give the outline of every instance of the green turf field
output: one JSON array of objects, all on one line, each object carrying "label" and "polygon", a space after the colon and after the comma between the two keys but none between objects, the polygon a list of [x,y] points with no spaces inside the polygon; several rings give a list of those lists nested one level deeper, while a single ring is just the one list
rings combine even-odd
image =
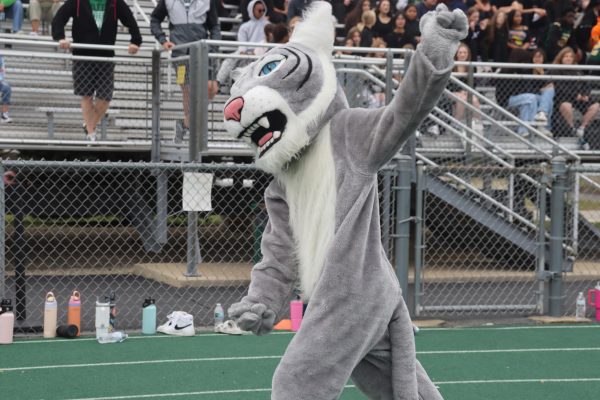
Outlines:
[{"label": "green turf field", "polygon": [[[92,338],[36,340],[17,340],[14,344],[0,346],[0,400],[55,399],[215,399],[251,400],[269,399],[272,373],[293,334],[279,333],[263,337],[202,334],[189,338],[162,336],[133,336],[122,343],[100,345]],[[421,330],[417,337],[418,357],[446,400],[493,399],[514,400],[593,399],[600,398],[600,325],[579,325],[575,326],[457,328]],[[365,398],[349,382],[340,399],[352,400]]]}]

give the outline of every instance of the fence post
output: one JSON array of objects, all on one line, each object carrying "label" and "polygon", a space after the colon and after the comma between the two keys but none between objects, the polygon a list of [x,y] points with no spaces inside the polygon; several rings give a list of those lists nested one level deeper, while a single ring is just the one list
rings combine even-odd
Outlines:
[{"label": "fence post", "polygon": [[[410,156],[413,159],[415,159],[416,147],[416,135],[411,134],[403,146],[401,152],[402,154]],[[412,51],[407,51],[404,55],[404,70],[403,75],[405,75],[409,68],[412,56]]]},{"label": "fence post", "polygon": [[395,252],[396,274],[399,280],[405,302],[408,302],[408,279],[410,228],[410,208],[411,186],[412,160],[410,157],[401,154],[397,159],[398,180],[395,188],[398,193],[396,199],[396,215]]},{"label": "fence post", "polygon": [[393,54],[389,48],[386,53],[386,70],[385,101],[386,105],[390,103],[392,99],[393,93]]},{"label": "fence post", "polygon": [[194,46],[190,48],[190,58],[189,63],[190,67],[190,97],[189,101],[190,117],[190,128],[189,159],[192,162],[198,160],[198,152],[206,150],[208,135],[208,51],[208,47],[205,41],[200,41]]},{"label": "fence post", "polygon": [[424,184],[425,186],[424,166],[422,161],[418,161],[416,169],[416,184],[415,227],[414,250],[414,303],[412,312],[414,316],[419,316],[420,310],[422,293],[421,286],[421,278],[423,258],[422,257],[424,247],[422,241],[424,218]]},{"label": "fence post", "polygon": [[564,225],[565,217],[564,213],[566,184],[566,163],[564,157],[555,157],[552,161],[552,176],[553,174],[550,215],[551,220],[549,274],[550,278],[549,293],[549,316],[562,316],[562,302],[564,297],[562,289],[563,252],[564,230]]},{"label": "fence post", "polygon": [[391,200],[391,171],[387,170],[383,170],[382,185],[383,183],[383,191],[382,195],[383,199],[383,206],[382,204],[383,214],[381,219],[382,227],[381,225],[382,235],[382,245],[386,255],[389,257],[390,255],[390,224],[392,219]]},{"label": "fence post", "polygon": [[157,50],[153,50],[152,55],[152,136],[151,159],[152,162],[160,162],[160,86],[160,79],[161,75],[160,66],[160,61],[161,53]]},{"label": "fence post", "polygon": [[546,262],[545,258],[546,250],[546,233],[545,220],[546,212],[548,176],[546,172],[547,163],[542,163],[541,166],[544,172],[540,179],[540,185],[538,189],[538,235],[537,239],[538,243],[538,264],[537,269],[538,281],[537,306],[539,314],[543,314],[548,311],[548,295],[549,291],[545,268]]},{"label": "fence post", "polygon": [[5,296],[5,284],[6,286],[5,277],[5,225],[6,221],[5,206],[5,192],[4,179],[3,179],[5,170],[4,169],[4,164],[0,162],[0,299],[3,299]]}]

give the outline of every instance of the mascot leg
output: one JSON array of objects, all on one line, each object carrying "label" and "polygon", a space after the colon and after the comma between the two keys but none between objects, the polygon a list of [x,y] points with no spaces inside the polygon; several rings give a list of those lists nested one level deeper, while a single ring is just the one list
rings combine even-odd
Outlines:
[{"label": "mascot leg", "polygon": [[443,400],[439,392],[415,357],[414,342],[414,337],[411,320],[403,299],[401,299],[390,322],[388,331],[381,340],[357,366],[352,374],[352,379],[356,386],[371,399],[390,400],[410,399],[429,400]]},{"label": "mascot leg", "polygon": [[333,312],[317,300],[311,300],[301,327],[290,343],[273,376],[272,400],[333,400],[338,399],[349,380],[352,372],[364,356],[380,342],[387,329],[390,320],[394,312],[394,301],[390,302],[388,307],[380,307],[380,302],[371,302],[372,307],[365,311],[372,319],[367,323],[364,315],[353,312],[360,308],[350,300],[342,304]]}]

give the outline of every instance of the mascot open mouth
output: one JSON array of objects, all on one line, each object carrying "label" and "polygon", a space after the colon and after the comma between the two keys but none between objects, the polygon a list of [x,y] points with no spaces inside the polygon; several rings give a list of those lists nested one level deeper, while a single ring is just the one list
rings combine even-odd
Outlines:
[{"label": "mascot open mouth", "polygon": [[281,139],[286,126],[287,120],[286,116],[280,110],[272,110],[260,116],[241,133],[238,137],[245,136],[250,137],[251,141],[259,148],[259,159]]}]

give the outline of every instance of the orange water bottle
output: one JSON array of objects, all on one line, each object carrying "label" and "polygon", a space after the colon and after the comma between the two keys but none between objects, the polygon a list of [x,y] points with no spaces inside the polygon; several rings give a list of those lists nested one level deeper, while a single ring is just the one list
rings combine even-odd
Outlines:
[{"label": "orange water bottle", "polygon": [[44,314],[43,337],[46,338],[52,338],[56,337],[57,319],[57,302],[53,293],[48,291],[46,298],[44,309]]},{"label": "orange water bottle", "polygon": [[68,305],[67,316],[67,325],[73,325],[77,326],[78,331],[76,336],[80,335],[81,328],[80,324],[81,314],[81,304],[80,293],[75,290],[70,298]]}]

